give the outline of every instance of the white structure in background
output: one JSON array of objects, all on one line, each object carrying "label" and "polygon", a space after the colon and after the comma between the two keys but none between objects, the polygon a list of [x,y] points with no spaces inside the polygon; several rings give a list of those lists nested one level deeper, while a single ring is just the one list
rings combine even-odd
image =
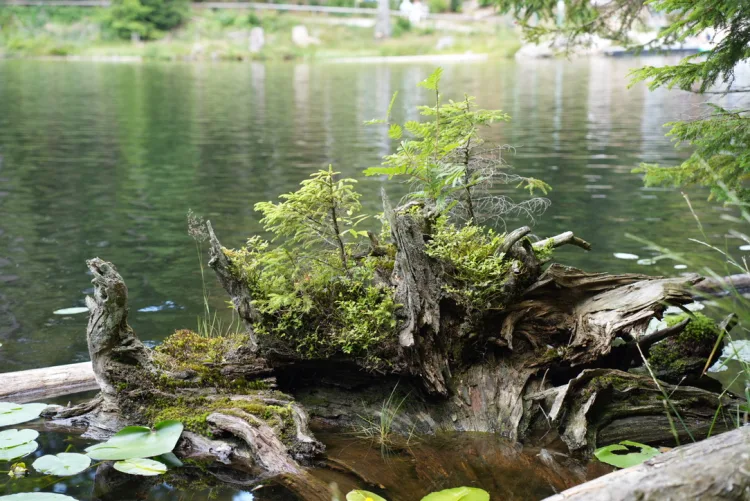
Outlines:
[{"label": "white structure in background", "polygon": [[257,53],[261,51],[265,44],[264,31],[262,27],[255,27],[251,29],[249,36],[249,53]]},{"label": "white structure in background", "polygon": [[412,2],[409,0],[403,0],[399,8],[400,12],[406,17],[407,17],[411,24],[417,25],[427,18],[429,12],[429,8],[426,3],[419,0],[415,0]]},{"label": "white structure in background", "polygon": [[292,28],[291,37],[294,44],[301,48],[307,47],[310,45],[315,45],[320,44],[320,40],[314,37],[310,36],[307,27],[303,25],[297,25]]}]

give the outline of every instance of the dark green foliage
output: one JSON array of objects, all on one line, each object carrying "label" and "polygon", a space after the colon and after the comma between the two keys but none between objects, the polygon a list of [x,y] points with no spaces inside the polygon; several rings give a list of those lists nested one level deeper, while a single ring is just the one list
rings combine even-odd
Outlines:
[{"label": "dark green foliage", "polygon": [[712,196],[721,200],[726,198],[727,191],[732,191],[741,199],[746,200],[750,199],[750,192],[745,186],[750,169],[750,122],[745,110],[730,111],[714,105],[714,112],[708,116],[693,121],[667,123],[672,128],[669,135],[679,143],[686,143],[694,148],[694,154],[681,165],[667,168],[651,164],[644,164],[634,171],[647,174],[645,179],[647,186],[660,185],[682,186],[695,185],[708,186],[712,188]]},{"label": "dark green foliage", "polygon": [[121,38],[128,39],[134,34],[144,40],[158,38],[160,33],[180,26],[187,18],[189,14],[189,2],[185,0],[114,0],[109,11],[109,15],[105,24]]},{"label": "dark green foliage", "polygon": [[[689,38],[715,33],[711,50],[685,57],[678,64],[656,67],[648,66],[632,72],[633,81],[648,81],[650,88],[668,87],[703,93],[718,84],[726,85],[729,92],[744,92],[749,89],[732,89],[735,67],[750,57],[750,0],[616,0],[597,6],[590,0],[566,3],[566,14],[563,26],[555,26],[557,0],[497,0],[500,10],[515,14],[532,40],[537,41],[548,35],[565,35],[570,43],[585,42],[589,33],[602,36],[634,49],[659,48],[684,41]],[[747,160],[747,114],[745,110],[726,110],[717,106],[715,113],[692,120],[669,123],[671,136],[679,143],[687,143],[696,148],[692,157],[677,168],[663,169],[654,165],[644,165],[638,171],[646,174],[646,183],[678,186],[697,184],[710,187],[713,194],[719,196],[727,190],[737,190],[741,200],[748,201],[750,192],[741,188],[745,177],[750,171],[750,164]],[[666,16],[668,23],[651,42],[645,45],[634,45],[630,39],[631,30],[642,29],[641,20],[648,10]],[[529,23],[537,15],[542,23]]]}]

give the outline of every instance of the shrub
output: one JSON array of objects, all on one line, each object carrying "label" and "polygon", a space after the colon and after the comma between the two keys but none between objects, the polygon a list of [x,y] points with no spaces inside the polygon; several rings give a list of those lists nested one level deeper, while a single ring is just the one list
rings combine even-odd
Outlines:
[{"label": "shrub", "polygon": [[449,0],[428,0],[429,13],[443,13],[448,11],[450,7]]},{"label": "shrub", "polygon": [[162,31],[167,31],[180,26],[189,14],[189,4],[187,0],[114,0],[104,24],[114,31],[121,38],[130,39],[134,33],[140,38],[147,40],[157,38]]},{"label": "shrub", "polygon": [[393,27],[393,31],[392,36],[394,37],[398,37],[407,32],[411,31],[412,27],[410,21],[406,18],[398,17]]}]

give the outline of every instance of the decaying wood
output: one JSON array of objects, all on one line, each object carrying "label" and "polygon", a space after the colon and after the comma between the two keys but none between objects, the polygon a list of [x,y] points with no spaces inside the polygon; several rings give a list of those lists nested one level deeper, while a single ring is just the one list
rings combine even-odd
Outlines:
[{"label": "decaying wood", "polygon": [[244,282],[235,279],[232,275],[228,259],[223,252],[220,244],[209,221],[206,224],[209,237],[209,246],[210,258],[208,264],[215,272],[220,283],[229,294],[233,302],[234,307],[241,319],[245,320],[244,324],[247,332],[250,338],[249,348],[254,353],[257,349],[257,339],[253,327],[253,322],[257,321],[259,314],[252,303],[252,298],[247,286]]},{"label": "decaying wood", "polygon": [[714,278],[706,278],[696,285],[696,291],[708,295],[722,295],[729,294],[732,289],[742,292],[750,290],[750,274],[737,274],[724,277]]},{"label": "decaying wood", "polygon": [[436,274],[436,263],[425,253],[424,229],[422,221],[407,212],[397,213],[383,190],[382,194],[385,217],[391,225],[391,232],[398,249],[391,281],[395,284],[395,300],[403,306],[401,310],[402,321],[398,333],[399,345],[412,364],[428,391],[443,396],[449,395],[446,380],[447,365],[437,338],[441,328],[441,316],[439,299],[441,294],[440,283]]},{"label": "decaying wood", "polygon": [[[433,209],[419,204],[394,209],[384,194],[384,214],[390,225],[396,252],[393,273],[378,279],[393,290],[398,324],[389,352],[393,357],[379,376],[363,373],[357,359],[337,358],[318,360],[304,359],[291,344],[294,340],[255,335],[259,319],[248,285],[234,274],[232,263],[209,223],[210,265],[230,297],[247,330],[247,342],[226,354],[207,384],[191,370],[175,372],[156,354],[141,344],[127,323],[127,288],[114,266],[96,258],[88,263],[94,277],[95,295],[87,301],[91,313],[88,332],[93,371],[102,393],[95,400],[79,407],[56,409],[55,417],[64,424],[85,424],[104,435],[124,424],[147,424],[146,405],[170,406],[182,398],[201,397],[203,405],[220,403],[231,408],[210,409],[207,420],[212,438],[186,432],[177,450],[186,457],[208,459],[261,477],[278,476],[307,499],[326,499],[328,488],[308,477],[302,465],[320,454],[323,448],[308,430],[308,416],[343,426],[361,425],[363,414],[377,422],[396,385],[405,397],[392,424],[393,432],[480,431],[497,433],[512,440],[544,444],[559,436],[573,454],[585,456],[598,446],[628,438],[650,443],[669,444],[673,441],[671,415],[680,412],[694,437],[705,436],[719,405],[730,410],[737,402],[731,397],[692,387],[656,384],[650,377],[628,372],[643,362],[632,348],[639,342],[646,353],[651,345],[678,334],[685,324],[646,335],[647,325],[669,305],[692,303],[697,275],[673,278],[592,273],[554,264],[544,269],[538,251],[562,245],[590,246],[570,231],[533,244],[526,226],[508,234],[497,252],[508,271],[499,288],[503,307],[484,309],[462,302],[446,290],[447,264],[429,256],[426,250],[435,216]],[[280,389],[294,397],[262,390],[235,391],[232,384],[217,387],[214,378],[245,382],[262,377],[276,378]],[[262,419],[240,405],[243,400],[289,410],[287,421]],[[665,409],[662,391],[668,392],[674,409]],[[165,389],[157,382],[165,378],[178,383]],[[723,419],[714,426],[714,433],[727,427],[729,421]],[[681,440],[689,431],[678,429]]]},{"label": "decaying wood", "polygon": [[708,500],[747,501],[750,497],[750,427],[746,426],[699,442],[677,448],[639,465],[612,473],[569,489],[544,501],[621,501]]},{"label": "decaying wood", "polygon": [[[309,498],[328,496],[328,486],[304,474],[298,460],[308,460],[322,452],[322,445],[309,434],[306,412],[291,401],[258,389],[251,395],[219,394],[208,382],[203,386],[189,387],[190,374],[173,374],[156,364],[152,351],[144,346],[127,323],[128,293],[123,279],[112,264],[96,258],[87,263],[93,275],[94,295],[86,299],[90,312],[87,334],[92,369],[101,393],[93,400],[70,408],[52,406],[44,413],[59,426],[86,426],[88,436],[104,439],[124,426],[132,424],[150,425],[145,407],[162,402],[165,407],[184,399],[200,397],[202,402],[216,402],[229,413],[218,411],[208,416],[207,421],[215,438],[211,439],[187,432],[183,434],[178,449],[187,457],[204,459],[210,457],[213,461],[256,473],[258,479],[279,475],[295,475],[294,485]],[[278,431],[257,417],[242,410],[242,402],[290,409],[293,428],[291,444],[282,442]],[[249,355],[243,360],[235,360],[241,349],[228,355],[229,376],[242,368],[251,376],[268,375],[264,360]],[[163,379],[175,381],[176,385],[160,387]]]},{"label": "decaying wood", "polygon": [[12,401],[16,403],[28,402],[90,390],[99,388],[90,361],[74,364],[7,373],[2,374],[2,385],[0,385],[0,401]]}]

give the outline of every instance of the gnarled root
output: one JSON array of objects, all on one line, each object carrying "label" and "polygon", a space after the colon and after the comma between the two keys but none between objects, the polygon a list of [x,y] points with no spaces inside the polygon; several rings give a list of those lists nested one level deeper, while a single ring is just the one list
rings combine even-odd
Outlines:
[{"label": "gnarled root", "polygon": [[[103,440],[127,424],[150,425],[161,419],[179,419],[188,429],[183,435],[177,449],[186,457],[207,459],[252,473],[259,479],[282,475],[298,476],[294,485],[304,489],[306,496],[328,497],[327,487],[306,474],[300,463],[308,462],[323,451],[323,446],[309,433],[307,413],[289,397],[273,389],[274,381],[265,360],[255,357],[251,351],[241,358],[242,349],[252,337],[241,337],[242,347],[232,340],[206,339],[188,331],[179,331],[163,351],[152,351],[144,346],[127,323],[127,286],[113,265],[97,258],[87,262],[93,275],[94,295],[86,300],[90,313],[87,335],[93,370],[101,391],[95,399],[74,407],[50,407],[45,414],[57,425],[86,427],[88,436]],[[200,342],[208,353],[197,353],[194,361],[188,357],[195,351],[201,351]],[[203,362],[209,354],[215,359]]]}]

